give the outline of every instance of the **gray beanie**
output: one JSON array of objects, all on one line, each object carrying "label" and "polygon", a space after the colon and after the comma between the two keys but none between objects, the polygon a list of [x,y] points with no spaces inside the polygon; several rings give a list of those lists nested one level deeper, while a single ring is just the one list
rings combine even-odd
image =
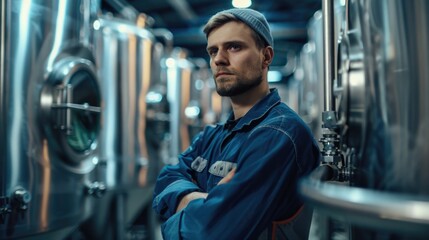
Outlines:
[{"label": "gray beanie", "polygon": [[231,9],[225,10],[220,13],[229,13],[233,15],[246,24],[260,35],[264,39],[267,44],[273,47],[273,40],[270,29],[269,25],[265,17],[259,12],[252,9],[247,9],[249,8],[243,9],[233,8]]}]

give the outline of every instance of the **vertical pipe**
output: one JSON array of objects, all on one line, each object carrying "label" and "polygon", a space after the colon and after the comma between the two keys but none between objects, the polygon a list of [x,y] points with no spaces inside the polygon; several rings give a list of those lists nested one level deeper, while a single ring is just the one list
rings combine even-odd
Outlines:
[{"label": "vertical pipe", "polygon": [[334,7],[333,0],[322,0],[323,24],[323,55],[324,77],[324,110],[322,113],[322,137],[320,141],[323,145],[322,154],[323,158],[321,163],[334,164],[336,169],[340,169],[345,167],[339,164],[343,158],[340,149],[340,135],[335,131],[339,131],[334,103],[333,86],[333,80],[335,72],[334,69],[335,65],[334,40]]},{"label": "vertical pipe", "polygon": [[324,101],[324,111],[334,111],[333,97],[332,90],[332,82],[334,75],[334,32],[333,0],[322,0],[323,24],[323,47],[324,81],[325,98]]},{"label": "vertical pipe", "polygon": [[6,13],[5,8],[6,10],[6,1],[1,1],[0,6],[0,66],[0,136],[2,137],[0,141],[0,153],[2,153],[0,160],[0,197],[5,195],[5,184],[6,174],[2,171],[7,171],[6,161],[6,157],[4,147],[4,142],[6,138],[4,138],[5,134],[5,113],[6,115],[4,97],[5,91],[4,92],[5,76],[5,33]]}]

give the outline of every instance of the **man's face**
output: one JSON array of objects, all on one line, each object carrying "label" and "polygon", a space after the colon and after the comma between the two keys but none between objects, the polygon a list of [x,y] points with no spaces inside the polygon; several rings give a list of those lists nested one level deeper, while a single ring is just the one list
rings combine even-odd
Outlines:
[{"label": "man's face", "polygon": [[263,69],[268,67],[263,65],[264,56],[263,49],[258,49],[252,36],[252,31],[246,24],[239,22],[229,22],[213,30],[208,36],[207,50],[210,57],[210,64],[215,82],[217,92],[222,96],[236,96],[246,92],[260,85],[263,80]]}]

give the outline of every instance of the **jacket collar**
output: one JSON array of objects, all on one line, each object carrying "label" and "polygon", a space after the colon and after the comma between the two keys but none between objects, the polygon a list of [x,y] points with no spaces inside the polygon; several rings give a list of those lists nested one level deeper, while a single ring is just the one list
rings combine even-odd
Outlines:
[{"label": "jacket collar", "polygon": [[[269,94],[262,99],[249,110],[242,118],[238,119],[238,122],[232,130],[232,131],[236,131],[239,130],[248,125],[251,125],[253,121],[257,120],[261,118],[265,115],[267,114],[267,112],[281,101],[280,97],[276,88],[271,88]],[[227,122],[223,124],[224,129],[228,123],[229,122],[234,121],[234,114],[235,113],[231,112],[227,120]]]}]

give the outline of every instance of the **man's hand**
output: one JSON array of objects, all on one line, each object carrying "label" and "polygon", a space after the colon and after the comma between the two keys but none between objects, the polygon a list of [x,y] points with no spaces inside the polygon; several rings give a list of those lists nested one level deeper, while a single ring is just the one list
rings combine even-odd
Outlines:
[{"label": "man's hand", "polygon": [[[176,210],[176,212],[178,212],[184,208],[193,200],[203,198],[207,198],[208,194],[209,193],[197,192],[191,192],[183,197],[180,202]],[[236,169],[234,168],[224,177],[219,181],[218,185],[223,184],[230,182],[233,177],[234,177]]]},{"label": "man's hand", "polygon": [[207,197],[208,193],[198,192],[191,192],[183,197],[180,202],[176,210],[176,212],[178,212],[184,208],[188,205],[190,201],[201,198],[205,198],[204,199]]},{"label": "man's hand", "polygon": [[234,167],[228,174],[219,181],[218,185],[227,183],[231,181],[235,174],[236,169]]}]

